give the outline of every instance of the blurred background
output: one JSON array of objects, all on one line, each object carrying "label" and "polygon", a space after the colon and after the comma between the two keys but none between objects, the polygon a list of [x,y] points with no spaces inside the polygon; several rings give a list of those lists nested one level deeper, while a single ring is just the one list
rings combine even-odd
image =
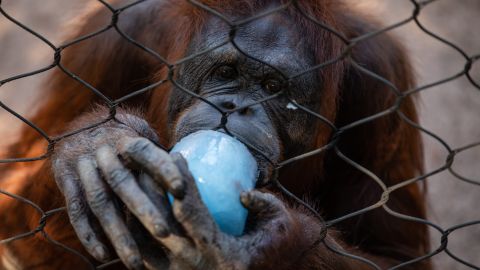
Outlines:
[{"label": "blurred background", "polygon": [[[433,87],[421,92],[420,109],[421,125],[441,138],[453,149],[480,141],[480,90],[476,89],[464,76],[449,82]],[[470,56],[480,55],[480,0],[438,0],[428,5],[422,10],[419,20],[429,30],[457,45]],[[428,178],[429,220],[445,229],[458,224],[480,219],[480,187],[462,181],[445,171]],[[390,32],[402,39],[409,51],[418,79],[418,85],[426,85],[457,74],[464,69],[465,61],[461,54],[421,31],[418,26],[411,22]],[[63,31],[72,18],[94,0],[2,0],[2,8],[10,15],[39,33],[56,45],[61,44]],[[41,41],[12,23],[0,15],[0,80],[47,66],[53,62],[53,51]],[[50,72],[44,73],[8,83],[0,87],[0,101],[26,117],[35,113],[35,103],[42,99],[41,91],[38,87]],[[386,24],[398,22],[411,16],[414,7],[410,0],[347,0],[348,4],[355,6]],[[457,230],[450,235],[448,245],[451,252],[466,261],[480,266],[480,224]],[[480,182],[480,146],[462,152],[456,156],[453,167],[462,176]],[[448,152],[437,140],[428,135],[424,134],[427,171],[432,171],[444,165]],[[8,143],[15,139],[16,133],[23,123],[4,110],[0,109],[0,158],[8,158],[1,152]],[[433,258],[437,269],[471,269],[458,263],[442,252]],[[475,81],[480,85],[480,60],[474,64],[471,74]],[[432,249],[439,245],[440,234],[432,229]]]}]

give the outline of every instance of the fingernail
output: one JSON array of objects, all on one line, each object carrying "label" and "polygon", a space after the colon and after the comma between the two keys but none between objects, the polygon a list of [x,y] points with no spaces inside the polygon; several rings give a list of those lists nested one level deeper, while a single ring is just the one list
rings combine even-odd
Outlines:
[{"label": "fingernail", "polygon": [[171,185],[172,193],[174,193],[174,196],[179,199],[183,199],[183,198],[185,194],[185,188],[182,180],[174,180]]},{"label": "fingernail", "polygon": [[134,269],[143,269],[143,263],[141,258],[136,255],[129,256],[127,260],[129,265]]},{"label": "fingernail", "polygon": [[94,248],[94,251],[97,258],[102,261],[106,261],[110,258],[109,257],[107,253],[107,252],[104,247],[100,246],[98,246]]},{"label": "fingernail", "polygon": [[168,236],[169,235],[169,231],[162,225],[158,224],[154,224],[154,235],[157,237],[164,238]]},{"label": "fingernail", "polygon": [[240,194],[240,199],[243,204],[246,205],[248,204],[248,193],[244,191]]}]

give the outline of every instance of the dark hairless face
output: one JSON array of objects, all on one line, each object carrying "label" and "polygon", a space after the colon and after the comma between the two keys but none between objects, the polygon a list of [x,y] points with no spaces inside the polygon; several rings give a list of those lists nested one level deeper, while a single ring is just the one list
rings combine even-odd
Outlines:
[{"label": "dark hairless face", "polygon": [[[312,66],[314,57],[310,54],[298,33],[295,25],[287,18],[277,15],[260,19],[238,28],[234,40],[235,44],[229,43],[187,62],[180,68],[177,79],[179,84],[203,97],[224,111],[234,110],[256,102],[282,91],[280,97],[236,111],[229,116],[226,125],[228,130],[266,155],[271,161],[275,162],[306,150],[312,145],[315,131],[313,124],[314,119],[289,103],[288,97],[300,103],[309,105],[313,109],[319,104],[320,88],[315,72],[310,72],[288,82],[288,78]],[[176,141],[186,135],[202,129],[215,129],[220,127],[222,116],[220,112],[212,106],[176,89],[170,98],[169,119],[174,132],[172,139]],[[216,18],[210,20],[203,33],[199,33],[191,46],[188,54],[192,54],[217,46],[228,39],[230,28]],[[267,169],[265,158],[253,151],[262,168]]]}]

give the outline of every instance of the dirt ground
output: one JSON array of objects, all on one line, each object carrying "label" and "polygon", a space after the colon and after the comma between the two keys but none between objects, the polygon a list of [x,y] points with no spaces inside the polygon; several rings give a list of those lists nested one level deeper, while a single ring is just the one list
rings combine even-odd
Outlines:
[{"label": "dirt ground", "polygon": [[[441,137],[452,149],[480,141],[480,91],[473,86],[463,77],[421,92],[421,126]],[[480,0],[439,0],[429,5],[421,11],[420,22],[433,32],[456,44],[471,56],[480,54]],[[480,220],[480,212],[477,208],[480,201],[480,187],[463,182],[459,180],[447,171],[428,178],[429,212],[429,220],[444,228],[470,221]],[[458,52],[427,35],[412,22],[392,32],[403,39],[409,50],[418,78],[418,85],[425,85],[453,75],[464,69],[465,61]],[[53,58],[52,50],[37,39],[0,16],[0,80],[46,66],[52,62]],[[83,8],[88,0],[79,1],[51,0],[2,0],[2,8],[17,19],[36,30],[57,45],[61,43],[61,33],[68,21]],[[0,88],[0,101],[23,115],[29,116],[35,111],[35,103],[41,98],[40,89],[35,88],[49,74],[46,73],[6,84]],[[413,7],[410,0],[349,0],[349,3],[360,6],[366,12],[388,24],[400,21],[412,15]],[[458,230],[450,235],[448,246],[450,251],[466,261],[480,266],[480,224]],[[459,154],[454,161],[454,169],[463,176],[480,181],[480,147],[475,147]],[[436,139],[424,134],[427,171],[432,171],[444,164],[447,157],[447,151]],[[0,108],[0,158],[6,158],[2,153],[2,148],[14,139],[21,122]],[[471,269],[461,265],[443,253],[433,258],[437,269]],[[476,61],[471,74],[480,85],[480,61]],[[432,242],[434,246],[439,246],[439,233],[432,230]]]}]

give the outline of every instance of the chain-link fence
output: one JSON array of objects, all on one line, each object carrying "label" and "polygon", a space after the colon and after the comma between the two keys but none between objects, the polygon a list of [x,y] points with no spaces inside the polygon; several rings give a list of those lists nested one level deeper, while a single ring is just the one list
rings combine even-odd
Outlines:
[{"label": "chain-link fence", "polygon": [[[286,197],[290,197],[307,208],[326,225],[326,230],[347,219],[359,216],[381,207],[391,215],[403,220],[426,224],[440,234],[439,246],[431,246],[431,251],[423,256],[398,264],[394,269],[401,268],[432,257],[444,252],[460,264],[476,269],[480,267],[462,258],[462,254],[455,254],[449,251],[448,246],[449,235],[456,231],[479,224],[480,220],[473,220],[448,227],[442,227],[431,221],[399,213],[390,209],[387,205],[390,194],[409,185],[414,185],[447,170],[460,181],[467,182],[474,187],[480,184],[479,180],[464,176],[452,167],[456,155],[480,145],[480,140],[462,146],[452,147],[439,136],[407,118],[400,109],[403,101],[409,97],[442,84],[446,84],[459,78],[466,78],[473,87],[480,90],[480,84],[473,76],[474,64],[480,58],[480,54],[469,54],[448,39],[437,35],[422,24],[419,18],[424,8],[438,1],[433,0],[421,1],[411,0],[412,11],[410,15],[398,22],[373,32],[353,38],[348,38],[332,26],[326,24],[305,11],[299,1],[279,1],[281,3],[251,17],[238,20],[233,20],[201,1],[188,1],[189,4],[218,18],[230,27],[230,34],[228,39],[206,50],[187,56],[172,63],[168,61],[154,50],[146,46],[132,37],[118,26],[119,21],[127,10],[134,9],[148,1],[133,1],[123,6],[116,6],[105,1],[97,0],[103,7],[111,12],[111,21],[105,27],[59,46],[55,45],[42,35],[12,16],[4,9],[0,0],[0,13],[9,21],[43,42],[50,47],[54,60],[50,65],[28,72],[0,79],[0,86],[46,72],[57,67],[67,76],[83,85],[100,98],[112,110],[108,119],[102,119],[94,125],[59,136],[48,133],[4,103],[0,101],[0,107],[33,129],[44,138],[48,145],[47,149],[42,155],[31,157],[2,157],[0,163],[25,163],[47,159],[51,154],[56,143],[65,138],[92,128],[115,118],[116,108],[124,102],[148,91],[155,91],[155,87],[170,82],[178,89],[213,106],[223,116],[219,128],[227,129],[228,117],[233,113],[245,108],[245,106],[228,111],[219,107],[176,81],[174,75],[177,68],[188,61],[229,44],[234,46],[236,50],[246,57],[267,66],[280,74],[287,83],[305,74],[321,70],[342,61],[348,61],[364,76],[373,78],[388,88],[395,96],[395,100],[390,107],[382,111],[343,126],[337,126],[325,117],[290,98],[289,103],[299,113],[309,114],[330,127],[333,133],[329,142],[322,147],[278,163],[271,162],[276,172],[282,167],[290,163],[329,151],[335,150],[338,156],[353,167],[369,176],[382,190],[381,199],[370,206],[330,221],[324,221],[321,214],[314,208],[284,188],[275,176],[270,180]],[[444,163],[439,167],[414,178],[405,180],[393,186],[386,186],[383,180],[342,153],[337,146],[338,141],[342,134],[357,127],[377,120],[391,114],[397,114],[402,120],[428,136],[438,141],[448,153]],[[453,75],[409,89],[398,89],[396,85],[381,76],[357,63],[351,57],[352,50],[362,41],[374,38],[412,22],[427,35],[448,47],[462,56],[465,62],[463,69]],[[249,23],[285,10],[293,10],[330,34],[343,43],[343,50],[339,56],[293,75],[287,75],[278,68],[267,63],[248,53],[237,44],[235,39],[238,28]],[[94,87],[63,65],[61,61],[62,52],[66,49],[110,31],[115,31],[127,42],[148,54],[169,69],[169,75],[155,84],[133,90],[127,95],[114,100],[104,95],[101,90]],[[35,230],[0,240],[0,244],[6,244],[37,234],[41,234],[54,245],[64,248],[88,261],[81,253],[49,237],[44,228],[50,217],[65,210],[64,208],[44,209],[29,200],[8,191],[0,190],[3,195],[30,205],[38,211],[42,218]],[[334,252],[368,264],[373,269],[381,268],[368,259],[331,248]],[[282,90],[247,106],[266,103],[281,96],[288,96],[287,90]],[[115,260],[95,268],[101,268],[120,262]],[[261,152],[252,145],[247,144],[253,152]],[[10,213],[1,213],[2,216]]]}]

